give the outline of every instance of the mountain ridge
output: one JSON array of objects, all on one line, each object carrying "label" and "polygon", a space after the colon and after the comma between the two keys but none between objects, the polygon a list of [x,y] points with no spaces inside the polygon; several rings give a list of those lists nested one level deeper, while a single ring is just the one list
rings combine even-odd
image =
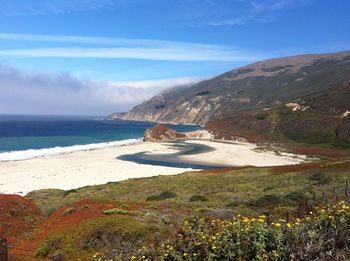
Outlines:
[{"label": "mountain ridge", "polygon": [[329,89],[334,85],[338,85],[350,79],[350,50],[336,53],[303,55],[269,59],[244,66],[227,72],[208,80],[205,80],[186,88],[173,89],[153,97],[134,107],[131,111],[124,113],[114,113],[109,118],[118,119],[187,124],[198,124],[204,126],[209,120],[224,118],[233,113],[247,110],[268,108],[288,103],[299,98]]}]

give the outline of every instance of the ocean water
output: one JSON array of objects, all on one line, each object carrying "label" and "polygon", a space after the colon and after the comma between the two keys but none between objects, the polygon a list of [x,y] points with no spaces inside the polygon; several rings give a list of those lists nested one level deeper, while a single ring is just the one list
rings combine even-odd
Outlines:
[{"label": "ocean water", "polygon": [[[145,130],[154,126],[154,123],[144,122],[137,122],[113,120],[105,120],[94,117],[83,116],[26,116],[0,115],[0,161],[24,159],[47,155],[51,155],[80,150],[93,149],[103,147],[124,145],[141,142]],[[178,131],[191,131],[198,130],[200,126],[188,125],[170,125],[168,126]]]}]

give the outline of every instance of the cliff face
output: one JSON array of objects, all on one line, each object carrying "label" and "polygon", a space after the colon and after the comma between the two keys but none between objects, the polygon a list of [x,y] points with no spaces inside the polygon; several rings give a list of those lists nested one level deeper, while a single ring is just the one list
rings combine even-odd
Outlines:
[{"label": "cliff face", "polygon": [[226,73],[207,81],[203,81],[190,87],[174,89],[156,96],[133,108],[130,112],[112,114],[110,118],[119,119],[176,123],[193,123],[203,125],[210,120],[226,118],[238,112],[252,110],[269,108],[284,105],[302,97],[323,92],[350,79],[350,51],[341,53],[318,55],[306,55],[267,60],[246,66]]}]

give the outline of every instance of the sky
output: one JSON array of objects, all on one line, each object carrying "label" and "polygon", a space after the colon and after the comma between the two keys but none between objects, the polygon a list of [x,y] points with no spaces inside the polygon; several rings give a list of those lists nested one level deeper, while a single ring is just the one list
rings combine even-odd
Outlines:
[{"label": "sky", "polygon": [[350,0],[163,0],[0,0],[0,114],[51,114],[106,115],[116,111],[126,111],[141,102],[171,87],[183,85],[190,85],[244,65],[268,58],[310,53],[324,53],[350,50]]}]

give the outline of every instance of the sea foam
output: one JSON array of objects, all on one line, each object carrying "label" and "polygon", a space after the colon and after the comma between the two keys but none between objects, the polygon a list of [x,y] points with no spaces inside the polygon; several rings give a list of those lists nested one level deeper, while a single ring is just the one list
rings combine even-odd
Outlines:
[{"label": "sea foam", "polygon": [[63,147],[58,147],[39,149],[31,149],[27,150],[17,151],[6,152],[0,153],[0,161],[11,161],[22,160],[40,157],[57,155],[67,153],[79,151],[83,151],[96,149],[110,147],[115,147],[140,143],[143,141],[143,138],[139,138],[135,139],[129,139],[118,141],[107,142],[101,143],[95,143],[83,145],[78,145]]}]

